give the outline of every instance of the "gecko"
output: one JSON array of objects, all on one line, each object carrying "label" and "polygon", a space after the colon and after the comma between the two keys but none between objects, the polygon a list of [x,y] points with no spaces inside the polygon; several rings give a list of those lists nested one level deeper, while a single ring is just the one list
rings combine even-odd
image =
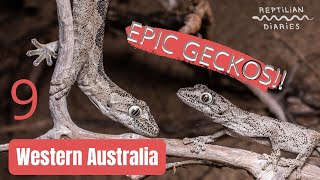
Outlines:
[{"label": "gecko", "polygon": [[[262,166],[262,170],[266,170],[269,165],[272,165],[272,170],[277,172],[277,167],[280,166],[288,167],[284,175],[286,178],[290,176],[293,171],[297,169],[297,179],[301,179],[301,169],[304,165],[307,158],[312,154],[319,155],[320,153],[320,133],[302,126],[269,117],[248,112],[239,108],[222,96],[202,84],[198,84],[193,87],[182,88],[178,90],[177,95],[184,103],[203,113],[207,116],[211,118],[213,122],[221,124],[223,128],[212,135],[206,136],[201,136],[194,138],[186,138],[183,140],[184,144],[188,144],[193,143],[192,152],[198,153],[201,151],[205,151],[205,144],[212,143],[218,138],[222,136],[227,135],[237,138],[242,139],[261,144],[271,146],[272,150],[271,155],[264,154],[258,157],[267,162]],[[298,154],[295,159],[286,159],[281,156],[281,150]]]},{"label": "gecko", "polygon": [[[137,99],[114,83],[106,74],[103,65],[103,42],[106,16],[109,0],[73,0],[73,13],[74,35],[74,57],[71,65],[66,67],[64,72],[56,79],[51,81],[50,95],[58,99],[68,94],[72,85],[76,82],[81,90],[88,96],[90,100],[103,114],[111,119],[124,125],[136,133],[150,137],[156,137],[159,133],[159,128],[154,119],[147,104],[143,101]],[[44,59],[50,67],[53,63],[51,58],[57,58],[57,54],[59,47],[59,42],[57,41],[46,44],[39,43],[36,39],[32,39],[31,43],[38,49],[29,51],[25,55],[30,56],[38,55],[37,59],[32,63],[37,67]]]}]

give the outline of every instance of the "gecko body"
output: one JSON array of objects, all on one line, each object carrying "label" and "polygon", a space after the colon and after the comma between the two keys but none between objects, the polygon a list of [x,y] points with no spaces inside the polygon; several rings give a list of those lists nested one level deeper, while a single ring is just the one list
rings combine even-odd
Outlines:
[{"label": "gecko body", "polygon": [[[300,171],[306,160],[312,153],[319,154],[320,138],[319,132],[291,123],[282,121],[269,117],[259,115],[245,111],[239,108],[222,96],[211,90],[204,85],[197,85],[193,87],[181,88],[177,93],[178,96],[183,102],[210,117],[214,122],[222,125],[223,129],[212,135],[208,136],[202,136],[195,138],[184,138],[184,144],[194,143],[193,151],[198,153],[202,150],[205,150],[205,144],[214,142],[214,140],[224,135],[229,135],[238,138],[270,146],[272,147],[272,152],[270,156],[263,154],[260,158],[268,161],[262,168],[264,170],[271,164],[274,171],[277,171],[277,166],[280,165],[289,167],[285,175],[286,178],[291,174],[293,170],[297,169],[298,173],[298,178],[301,178]],[[280,159],[282,150],[298,154],[296,159]]]},{"label": "gecko body", "polygon": [[[115,121],[119,122],[130,129],[139,134],[151,137],[156,137],[159,133],[159,129],[151,113],[149,108],[145,102],[137,99],[116,85],[105,73],[103,65],[103,42],[106,16],[109,0],[73,0],[74,40],[74,56],[71,66],[65,66],[65,71],[57,78],[51,81],[51,85],[50,94],[59,99],[65,95],[70,91],[72,85],[77,81],[79,87],[89,98],[94,105],[105,115]],[[46,59],[48,65],[52,64],[51,57],[55,57],[58,50],[58,41],[42,45],[33,38],[32,43],[39,49],[26,52],[28,56],[39,55],[39,57],[34,61],[34,65],[39,65],[40,62]]]}]

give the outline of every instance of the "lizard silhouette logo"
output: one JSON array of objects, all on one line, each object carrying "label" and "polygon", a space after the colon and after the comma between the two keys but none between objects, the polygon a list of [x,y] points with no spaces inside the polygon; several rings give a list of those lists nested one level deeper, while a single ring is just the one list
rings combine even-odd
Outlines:
[{"label": "lizard silhouette logo", "polygon": [[266,30],[298,30],[301,28],[300,23],[302,21],[310,21],[314,20],[314,17],[309,16],[305,14],[305,8],[302,6],[299,6],[295,7],[259,7],[258,10],[259,15],[255,15],[251,18],[260,22],[263,22],[263,29]]}]

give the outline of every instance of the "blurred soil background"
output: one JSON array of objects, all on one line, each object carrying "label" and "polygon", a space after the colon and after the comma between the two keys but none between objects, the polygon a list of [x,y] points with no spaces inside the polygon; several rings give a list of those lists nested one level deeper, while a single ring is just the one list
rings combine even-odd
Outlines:
[{"label": "blurred soil background", "polygon": [[[177,30],[183,25],[183,19],[188,11],[189,1],[180,1],[180,5],[175,10],[168,12],[158,1],[126,0],[110,0],[110,6],[104,44],[104,62],[107,75],[122,88],[138,98],[146,101],[161,130],[160,137],[171,138],[180,138],[212,134],[221,127],[200,113],[181,102],[176,95],[177,90],[182,87],[192,86],[199,83],[204,84],[221,94],[240,107],[248,111],[263,115],[274,116],[262,102],[244,85],[229,77],[181,62],[160,57],[137,50],[129,46],[127,42],[124,28],[130,25],[132,20],[151,26]],[[210,0],[215,21],[206,31],[206,38],[225,45],[245,53],[275,67],[288,70],[288,77],[293,67],[302,60],[283,43],[273,37],[273,31],[263,30],[262,23],[250,18],[258,13],[259,6],[304,6],[306,13],[315,19],[312,21],[301,21],[299,30],[280,30],[276,31],[287,43],[303,54],[304,59],[299,65],[292,82],[282,103],[288,115],[297,123],[320,131],[320,50],[320,13],[319,9],[320,1],[313,0],[275,0],[271,1],[249,0],[238,1],[230,0]],[[34,67],[32,63],[35,57],[29,58],[25,54],[28,50],[35,49],[30,42],[31,38],[36,38],[42,43],[47,43],[58,39],[58,28],[56,12],[56,5],[54,0],[7,0],[0,3],[0,144],[6,143],[15,138],[35,138],[49,130],[52,125],[48,104],[48,94],[50,81],[54,67],[48,67],[44,62],[38,67]],[[118,134],[131,131],[123,126],[103,116],[80,90],[75,85],[68,97],[68,108],[71,116],[77,125],[85,129],[102,133]],[[178,169],[174,175],[171,169],[161,176],[153,176],[146,179],[247,179],[253,179],[246,171],[239,169],[198,166],[188,166]],[[38,105],[36,111],[32,117],[22,122],[13,120],[13,114],[20,115],[29,111],[29,106],[21,106],[14,103],[11,98],[10,91],[14,82],[22,78],[30,80],[36,84],[38,91]],[[224,137],[215,142],[215,144],[231,147],[240,148],[260,153],[270,153],[270,148],[228,137]],[[0,179],[43,179],[43,176],[11,176],[8,170],[7,153],[0,153]],[[124,176],[47,176],[44,179],[128,179]],[[21,86],[18,90],[18,97],[27,99],[31,95],[28,87]],[[167,158],[168,162],[173,162],[182,159],[174,158]],[[311,158],[312,163],[319,164],[319,160]],[[273,91],[277,98],[279,90]],[[290,158],[296,155],[285,153]]]}]

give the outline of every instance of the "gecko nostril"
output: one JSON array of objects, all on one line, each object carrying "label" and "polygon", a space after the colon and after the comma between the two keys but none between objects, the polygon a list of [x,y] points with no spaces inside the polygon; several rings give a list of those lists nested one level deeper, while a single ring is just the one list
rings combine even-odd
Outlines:
[{"label": "gecko nostril", "polygon": [[107,108],[111,108],[111,104],[108,103],[106,104]]}]

